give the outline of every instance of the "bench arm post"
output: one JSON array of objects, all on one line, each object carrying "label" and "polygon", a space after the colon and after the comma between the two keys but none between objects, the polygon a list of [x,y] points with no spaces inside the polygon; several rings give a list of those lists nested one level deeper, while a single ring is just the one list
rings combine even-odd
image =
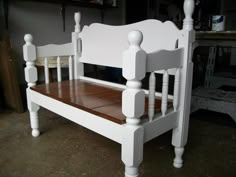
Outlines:
[{"label": "bench arm post", "polygon": [[141,49],[140,45],[142,41],[143,37],[142,33],[139,31],[131,31],[128,35],[129,47],[123,54],[123,68],[122,72],[123,76],[127,79],[126,90],[123,91],[122,96],[122,110],[123,114],[127,117],[126,122],[127,124],[134,125],[138,125],[140,122],[140,117],[144,114],[145,98],[145,94],[141,87],[142,84],[141,81],[145,76],[146,72],[146,53],[145,51]]},{"label": "bench arm post", "polygon": [[36,85],[36,81],[38,80],[37,69],[35,66],[36,56],[36,49],[35,45],[32,44],[33,39],[32,35],[28,34],[27,33],[24,37],[25,42],[26,42],[23,47],[23,53],[25,62],[26,60],[25,75],[25,80],[27,81],[28,85],[28,87],[31,87]]},{"label": "bench arm post", "polygon": [[146,52],[141,49],[140,45],[142,41],[143,37],[142,33],[139,31],[131,31],[128,35],[129,47],[123,54],[123,75],[127,80],[126,88],[122,94],[122,110],[123,114],[127,117],[126,119],[125,130],[122,135],[122,160],[125,165],[125,177],[138,177],[138,167],[143,159],[144,128],[140,124],[140,117],[144,114],[145,100],[145,94],[141,87],[141,80],[145,77],[146,71]]}]

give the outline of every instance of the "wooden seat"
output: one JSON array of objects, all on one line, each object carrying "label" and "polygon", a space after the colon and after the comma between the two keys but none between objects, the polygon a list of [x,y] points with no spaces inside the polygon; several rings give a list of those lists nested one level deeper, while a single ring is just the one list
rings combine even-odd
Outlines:
[{"label": "wooden seat", "polygon": [[[37,92],[55,99],[62,102],[78,108],[91,113],[112,121],[119,124],[124,124],[126,118],[122,111],[121,98],[122,100],[122,89],[119,89],[105,86],[78,79],[69,81],[67,80],[60,83],[55,82],[48,84],[36,85],[35,87],[31,87],[31,89]],[[155,110],[158,112],[161,108],[161,100],[156,98]],[[143,117],[147,117],[148,104],[148,101],[146,97],[145,108],[145,113]],[[172,106],[172,102],[169,102],[168,107]]]}]

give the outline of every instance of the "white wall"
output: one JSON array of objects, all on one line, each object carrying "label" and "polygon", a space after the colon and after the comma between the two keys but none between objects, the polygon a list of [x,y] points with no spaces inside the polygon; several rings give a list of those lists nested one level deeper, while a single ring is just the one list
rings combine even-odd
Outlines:
[{"label": "white wall", "polygon": [[[77,6],[66,6],[66,30],[67,31],[63,32],[63,27],[62,18],[60,14],[61,5],[59,4],[42,3],[38,2],[16,1],[18,2],[10,2],[9,9],[9,30],[13,51],[16,58],[18,67],[17,69],[19,73],[21,83],[24,83],[23,64],[24,64],[22,52],[22,47],[24,43],[23,38],[25,34],[29,33],[33,35],[34,39],[34,44],[39,45],[43,45],[49,43],[55,43],[57,44],[69,42],[71,39],[71,33],[74,29],[74,20],[73,16],[75,11],[80,11],[82,15],[81,24],[84,25],[88,25],[94,22],[101,22],[101,11],[98,9],[81,7]],[[105,10],[104,23],[109,24],[115,25],[119,25],[123,23],[122,0],[118,2],[119,8],[114,8]]]}]

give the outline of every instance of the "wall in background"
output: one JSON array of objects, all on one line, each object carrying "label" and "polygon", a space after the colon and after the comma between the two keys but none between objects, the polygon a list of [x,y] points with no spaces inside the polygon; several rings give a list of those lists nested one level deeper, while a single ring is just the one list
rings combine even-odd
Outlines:
[{"label": "wall in background", "polygon": [[[88,25],[94,22],[101,22],[101,11],[98,9],[84,7],[74,6],[66,6],[66,30],[67,31],[63,32],[63,27],[62,18],[60,14],[60,10],[61,8],[60,4],[55,4],[35,2],[14,1],[9,3],[9,30],[11,41],[12,46],[14,53],[13,54],[17,61],[19,77],[21,83],[24,84],[24,63],[22,51],[22,47],[24,44],[24,35],[28,33],[32,34],[34,38],[34,44],[39,45],[43,45],[48,43],[52,43],[59,44],[66,43],[71,41],[71,33],[74,29],[74,12],[80,11],[82,15],[81,24],[84,25]],[[123,0],[118,1],[118,8],[106,9],[104,16],[104,23],[114,25],[119,25],[124,23],[123,10],[122,8],[123,4]]]}]

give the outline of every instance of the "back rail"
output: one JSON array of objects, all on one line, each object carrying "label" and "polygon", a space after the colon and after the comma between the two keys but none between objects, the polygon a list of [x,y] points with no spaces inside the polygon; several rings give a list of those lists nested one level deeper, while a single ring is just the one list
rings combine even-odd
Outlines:
[{"label": "back rail", "polygon": [[37,57],[42,57],[59,56],[67,56],[74,55],[74,48],[72,43],[68,43],[64,44],[58,45],[53,44],[43,45],[45,46],[40,46],[36,47]]},{"label": "back rail", "polygon": [[183,63],[183,53],[184,49],[182,48],[177,48],[179,49],[169,50],[159,50],[159,51],[147,54],[147,72],[151,72],[160,70],[164,70],[172,68],[178,68],[182,67]]}]

